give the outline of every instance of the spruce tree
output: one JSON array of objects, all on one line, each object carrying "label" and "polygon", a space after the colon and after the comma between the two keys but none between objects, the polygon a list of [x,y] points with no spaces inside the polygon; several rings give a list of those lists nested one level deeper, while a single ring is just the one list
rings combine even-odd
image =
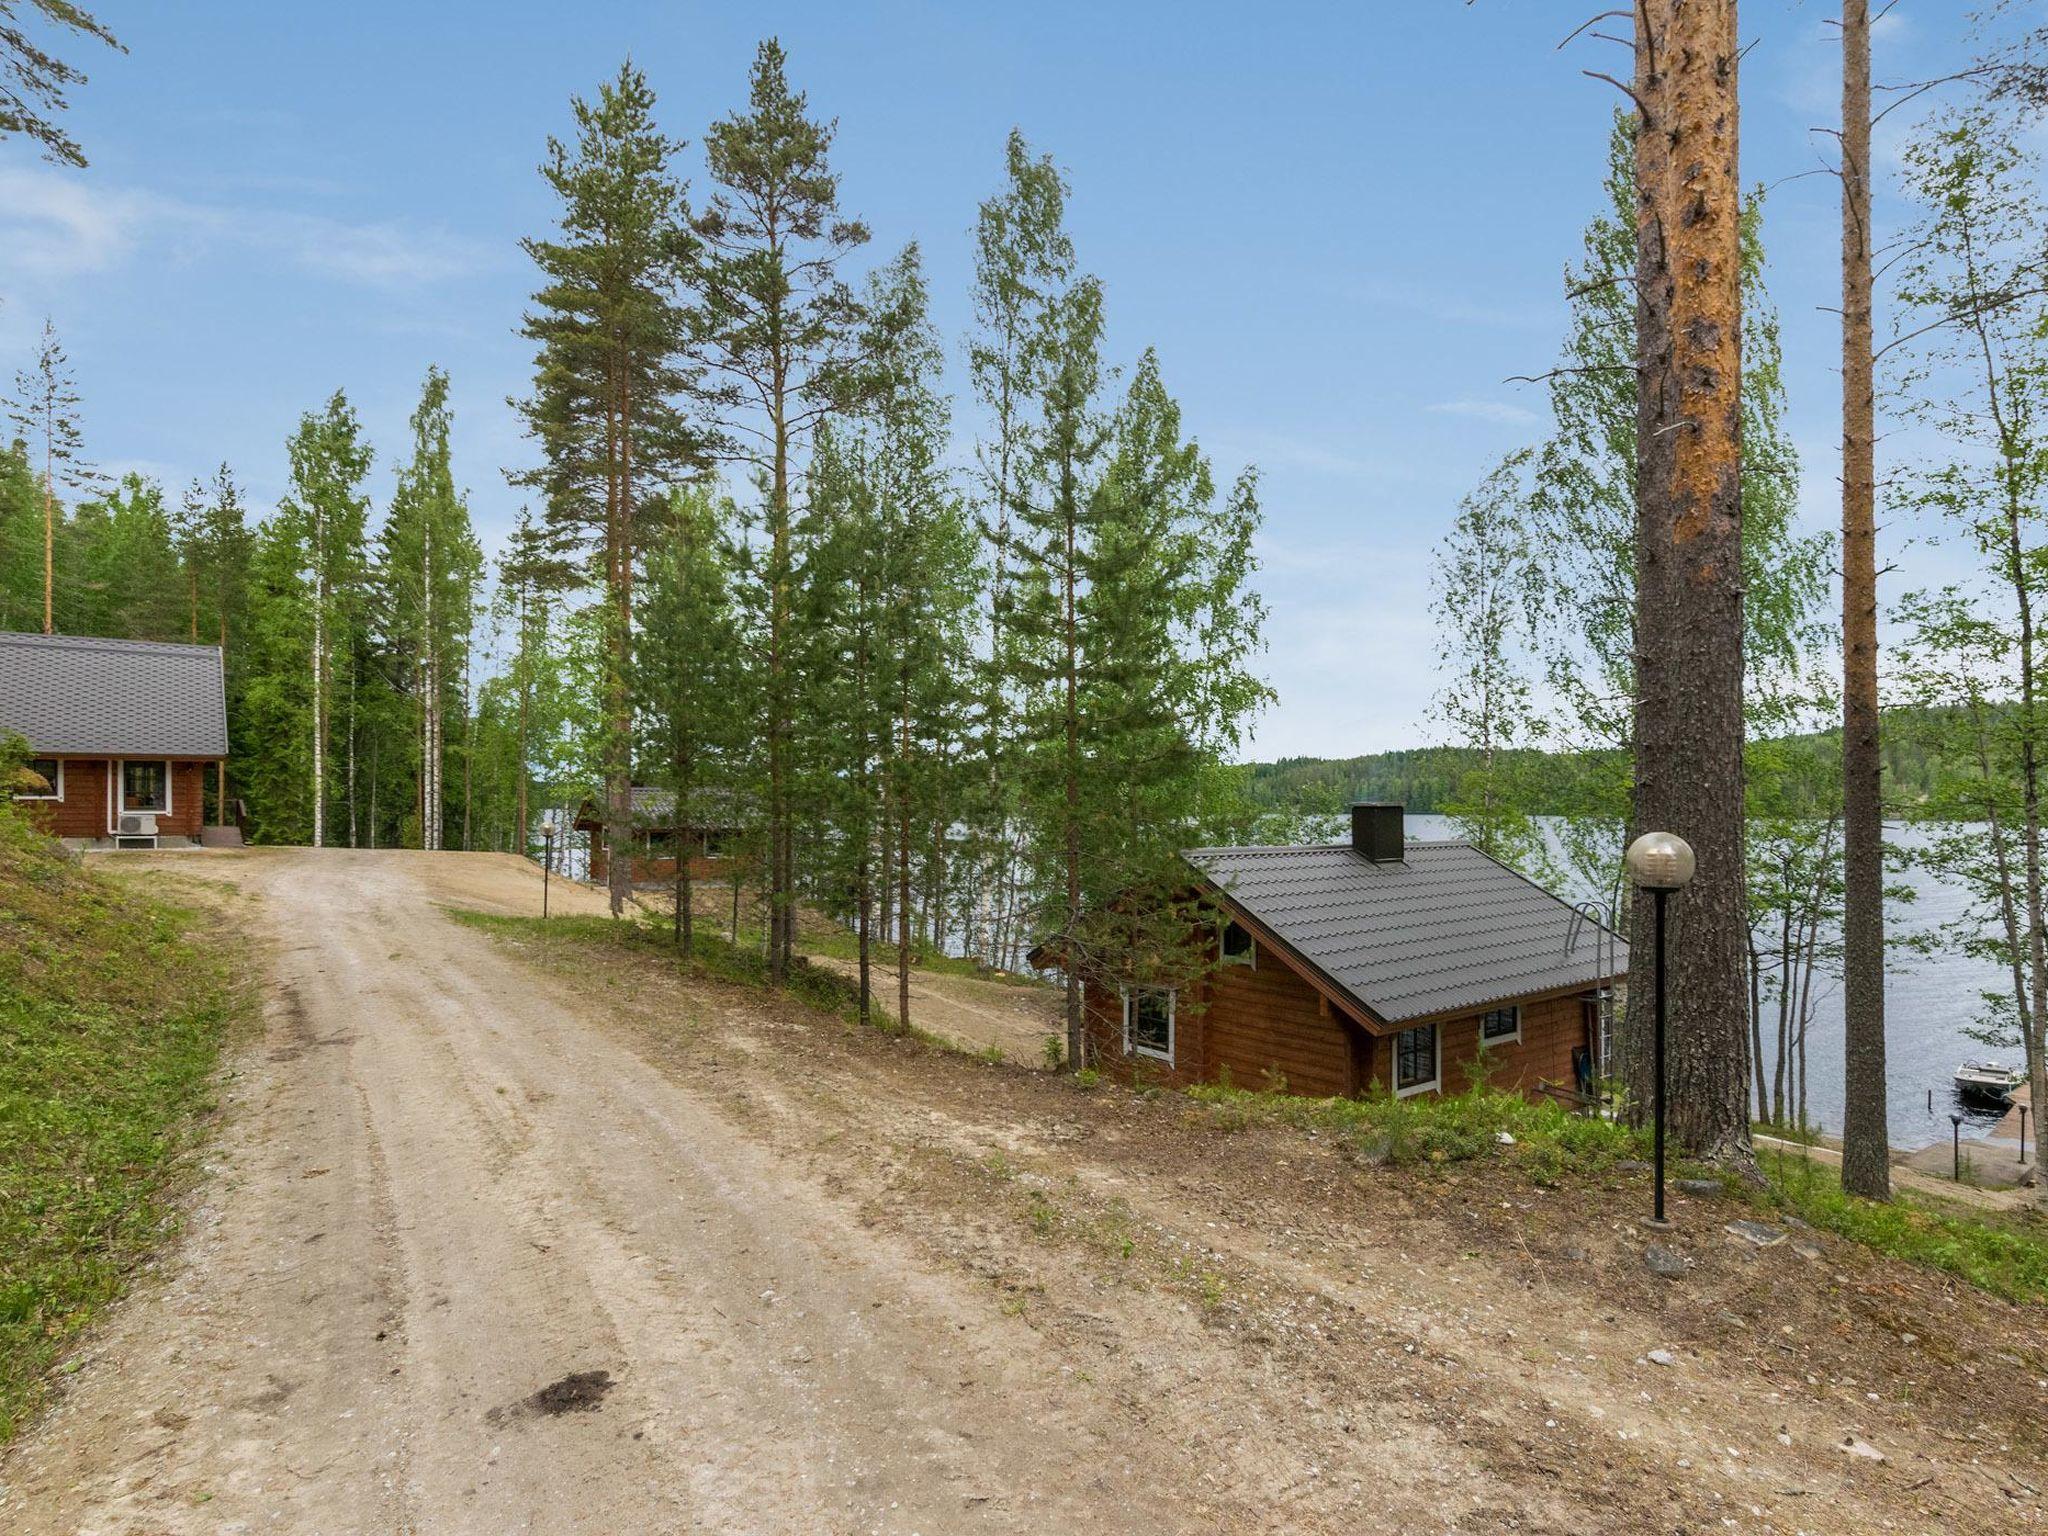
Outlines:
[{"label": "spruce tree", "polygon": [[[661,133],[654,121],[655,95],[630,61],[589,101],[573,98],[574,145],[550,137],[541,173],[561,204],[557,237],[523,242],[544,278],[522,332],[538,345],[534,392],[518,406],[543,453],[542,466],[512,479],[543,494],[548,521],[565,546],[588,549],[603,592],[602,734],[596,758],[605,789],[605,838],[622,850],[631,837],[633,586],[637,557],[652,537],[671,482],[698,471],[704,445],[678,403],[693,386],[683,349],[697,327],[681,288],[692,254],[683,184],[671,168],[680,144]],[[630,860],[613,859],[609,868],[612,911],[622,911],[631,887]]]},{"label": "spruce tree", "polygon": [[736,802],[734,760],[744,739],[744,673],[739,626],[732,606],[728,525],[733,515],[730,505],[700,487],[674,491],[661,539],[648,554],[641,614],[643,629],[637,656],[637,692],[645,725],[643,740],[650,771],[672,794],[675,836],[674,938],[686,957],[694,948],[693,859],[704,851],[694,835],[699,828],[731,824]]}]

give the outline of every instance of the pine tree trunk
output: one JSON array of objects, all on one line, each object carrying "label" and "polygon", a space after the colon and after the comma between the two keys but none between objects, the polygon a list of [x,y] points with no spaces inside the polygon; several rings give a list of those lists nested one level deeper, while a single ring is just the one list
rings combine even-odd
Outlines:
[{"label": "pine tree trunk", "polygon": [[54,467],[53,454],[49,447],[53,425],[45,420],[46,465],[43,483],[44,540],[43,548],[44,580],[44,604],[43,631],[46,635],[54,633],[54,526],[55,522]]},{"label": "pine tree trunk", "polygon": [[1874,419],[1870,156],[1871,122],[1869,0],[1843,0],[1842,187],[1842,350],[1843,426],[1842,512],[1844,863],[1843,954],[1845,1057],[1842,1181],[1845,1190],[1876,1199],[1890,1198],[1886,1067],[1883,851],[1875,545]]},{"label": "pine tree trunk", "polygon": [[611,506],[608,559],[612,608],[606,686],[608,891],[611,916],[621,916],[632,897],[633,859],[631,780],[631,703],[628,678],[631,661],[631,525],[630,398],[622,380],[613,409],[613,468],[608,489]]},{"label": "pine tree trunk", "polygon": [[1076,528],[1070,484],[1065,539],[1062,610],[1063,624],[1064,751],[1063,778],[1065,909],[1065,1014],[1069,1065],[1076,1070],[1086,1065],[1079,944],[1082,892],[1080,871],[1081,837],[1079,808],[1080,772],[1078,693],[1078,648],[1076,602]]},{"label": "pine tree trunk", "polygon": [[[1736,7],[1732,0],[1647,0],[1637,11],[1636,92],[1648,119],[1636,136],[1638,188],[1638,565],[1635,819],[1639,830],[1669,830],[1689,840],[1697,855],[1697,878],[1671,905],[1668,1120],[1680,1146],[1705,1158],[1751,1168],[1744,960],[1747,924],[1744,852],[1740,269]],[[1631,1085],[1638,1105],[1650,1104],[1654,1086],[1647,1065],[1652,987],[1630,988]],[[1651,931],[1650,897],[1638,893],[1636,933]]]},{"label": "pine tree trunk", "polygon": [[871,940],[874,899],[872,884],[872,861],[867,846],[870,834],[864,826],[862,830],[863,848],[857,863],[857,911],[859,1018],[864,1025],[872,1022]]},{"label": "pine tree trunk", "polygon": [[787,569],[789,557],[788,461],[789,445],[782,400],[783,376],[778,367],[775,379],[771,496],[770,621],[768,665],[770,804],[769,888],[770,912],[768,941],[770,982],[779,986],[785,978],[792,945],[789,932],[793,925],[787,754],[788,723],[785,697]]},{"label": "pine tree trunk", "polygon": [[324,545],[316,524],[315,539],[314,630],[312,652],[313,689],[312,712],[312,841],[315,848],[324,846],[325,814],[325,614]]}]

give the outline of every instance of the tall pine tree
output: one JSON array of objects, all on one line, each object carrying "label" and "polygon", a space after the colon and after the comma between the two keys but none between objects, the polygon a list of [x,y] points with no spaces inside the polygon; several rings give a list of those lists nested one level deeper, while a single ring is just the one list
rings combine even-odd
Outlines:
[{"label": "tall pine tree", "polygon": [[[543,493],[547,517],[564,542],[588,549],[603,592],[602,735],[597,755],[605,790],[605,833],[609,845],[623,849],[631,838],[633,588],[637,557],[652,535],[671,483],[698,470],[704,445],[679,404],[693,383],[683,352],[695,326],[682,286],[693,255],[682,182],[671,167],[680,146],[654,124],[655,94],[630,62],[590,100],[571,100],[577,131],[572,145],[550,137],[542,174],[561,204],[557,237],[524,242],[543,277],[523,333],[539,345],[534,391],[519,407],[545,459],[541,467],[512,478]],[[621,912],[631,890],[630,859],[610,861],[611,910]]]}]

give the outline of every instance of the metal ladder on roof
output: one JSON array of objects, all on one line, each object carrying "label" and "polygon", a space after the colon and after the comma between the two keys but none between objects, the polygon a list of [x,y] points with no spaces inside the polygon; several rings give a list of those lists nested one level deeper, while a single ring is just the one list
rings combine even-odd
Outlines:
[{"label": "metal ladder on roof", "polygon": [[1619,940],[1612,912],[1589,898],[1573,906],[1565,944],[1567,959],[1575,953],[1583,931],[1590,925],[1594,931],[1595,961],[1598,980],[1594,994],[1598,1021],[1594,1046],[1593,1076],[1596,1082],[1609,1076],[1613,1022],[1614,987],[1611,980],[1618,957]]}]

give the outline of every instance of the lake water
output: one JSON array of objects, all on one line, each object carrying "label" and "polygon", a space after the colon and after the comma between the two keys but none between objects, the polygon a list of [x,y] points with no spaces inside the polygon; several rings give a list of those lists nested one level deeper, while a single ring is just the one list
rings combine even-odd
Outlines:
[{"label": "lake water", "polygon": [[[1962,1060],[1983,1057],[2019,1066],[2024,1058],[2019,1048],[1988,1048],[1964,1033],[1980,1006],[1981,993],[2010,983],[1996,964],[1946,949],[1926,954],[1893,951],[1888,958],[1886,992],[1889,1131],[1894,1147],[1915,1148],[1950,1139],[1950,1112],[1965,1112],[1953,1094],[1952,1074]],[[1842,1122],[1844,1027],[1841,987],[1838,978],[1815,976],[1815,1016],[1808,1035],[1808,1118],[1823,1130],[1838,1131]],[[1890,883],[1913,889],[1914,901],[1887,903],[1887,937],[1934,932],[1967,908],[1967,895],[1961,888],[1916,870],[1888,875]],[[1457,835],[1446,818],[1427,814],[1408,817],[1409,836],[1425,840]],[[1961,1131],[1966,1139],[1983,1135],[1998,1116],[1969,1110]],[[1916,835],[1912,827],[1888,827],[1888,840],[1908,847]]]}]

